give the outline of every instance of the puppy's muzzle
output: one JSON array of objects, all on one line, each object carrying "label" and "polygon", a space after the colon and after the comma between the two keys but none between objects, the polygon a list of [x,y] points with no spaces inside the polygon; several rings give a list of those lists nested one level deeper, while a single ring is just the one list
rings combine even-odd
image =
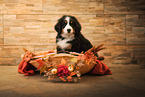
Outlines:
[{"label": "puppy's muzzle", "polygon": [[71,31],[71,29],[67,29],[67,32],[70,33]]}]

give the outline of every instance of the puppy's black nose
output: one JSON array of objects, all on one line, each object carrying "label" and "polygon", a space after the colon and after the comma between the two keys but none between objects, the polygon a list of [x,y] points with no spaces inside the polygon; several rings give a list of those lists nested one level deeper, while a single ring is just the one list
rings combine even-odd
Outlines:
[{"label": "puppy's black nose", "polygon": [[70,33],[71,29],[67,29],[68,33]]}]

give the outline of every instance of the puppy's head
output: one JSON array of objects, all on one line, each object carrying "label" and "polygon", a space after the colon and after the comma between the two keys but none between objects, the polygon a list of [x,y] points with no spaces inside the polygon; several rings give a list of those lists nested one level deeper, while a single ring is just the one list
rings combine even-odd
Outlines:
[{"label": "puppy's head", "polygon": [[65,15],[60,18],[55,26],[55,29],[58,33],[59,34],[63,36],[63,37],[76,36],[80,33],[81,29],[81,26],[77,19],[73,16]]}]

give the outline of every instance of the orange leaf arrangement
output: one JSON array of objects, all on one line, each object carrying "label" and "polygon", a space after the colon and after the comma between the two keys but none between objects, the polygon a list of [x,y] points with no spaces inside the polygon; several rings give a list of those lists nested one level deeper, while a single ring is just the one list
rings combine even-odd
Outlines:
[{"label": "orange leaf arrangement", "polygon": [[[58,54],[54,54],[54,51],[48,52],[44,54],[38,55],[38,54],[36,55],[30,52],[25,49],[26,53],[24,58],[27,60],[30,60],[30,65],[31,63],[31,59],[32,61],[34,60],[41,59],[43,62],[44,63],[38,66],[35,66],[34,64],[34,66],[40,70],[40,74],[43,73],[46,78],[47,76],[49,80],[56,78],[54,77],[59,77],[62,81],[67,82],[76,82],[81,79],[80,76],[81,78],[81,73],[80,71],[81,67],[85,67],[87,64],[89,67],[90,63],[92,63],[96,64],[97,61],[95,61],[100,59],[94,55],[99,51],[106,48],[102,47],[105,44],[102,44],[98,46],[97,47],[93,47],[84,53],[82,51],[81,55],[80,53],[70,52],[70,54],[66,54],[71,58],[69,59],[64,58],[64,56],[54,56],[56,55],[60,55]],[[59,60],[54,61],[54,59],[57,57],[59,57],[59,59],[61,58],[60,62]],[[29,55],[27,59],[26,55]],[[45,55],[46,56],[41,56],[43,55]],[[73,54],[73,58],[72,56]],[[45,57],[47,58],[44,58]]]},{"label": "orange leaf arrangement", "polygon": [[[51,69],[45,68],[46,69],[42,72],[46,73],[44,75],[46,78],[47,76],[49,80],[56,78],[54,77],[59,77],[62,81],[66,82],[70,82],[74,81],[75,83],[79,78],[80,80],[80,74],[78,70],[73,67],[75,66],[71,64],[69,65],[66,64],[66,60],[62,58],[61,61],[61,63],[51,67]],[[75,77],[76,74],[77,77]]]}]

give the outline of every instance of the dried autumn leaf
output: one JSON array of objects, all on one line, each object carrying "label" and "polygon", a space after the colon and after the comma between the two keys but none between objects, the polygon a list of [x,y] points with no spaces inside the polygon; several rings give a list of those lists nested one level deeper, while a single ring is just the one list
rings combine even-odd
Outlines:
[{"label": "dried autumn leaf", "polygon": [[73,58],[71,58],[71,62],[76,63],[77,62],[77,58],[75,57]]},{"label": "dried autumn leaf", "polygon": [[71,72],[70,76],[73,76],[77,74],[75,72]]},{"label": "dried autumn leaf", "polygon": [[40,70],[40,74],[46,70],[47,66],[45,65],[43,65]]},{"label": "dried autumn leaf", "polygon": [[66,82],[65,78],[61,77],[59,77],[62,81]]},{"label": "dried autumn leaf", "polygon": [[68,82],[71,82],[72,81],[72,77],[70,76],[68,76],[67,79]]},{"label": "dried autumn leaf", "polygon": [[65,65],[66,63],[66,62],[62,57],[61,64],[61,65]]},{"label": "dried autumn leaf", "polygon": [[40,64],[39,65],[37,68],[38,71],[40,67],[41,68],[44,64],[44,62],[40,59],[35,61]]}]

